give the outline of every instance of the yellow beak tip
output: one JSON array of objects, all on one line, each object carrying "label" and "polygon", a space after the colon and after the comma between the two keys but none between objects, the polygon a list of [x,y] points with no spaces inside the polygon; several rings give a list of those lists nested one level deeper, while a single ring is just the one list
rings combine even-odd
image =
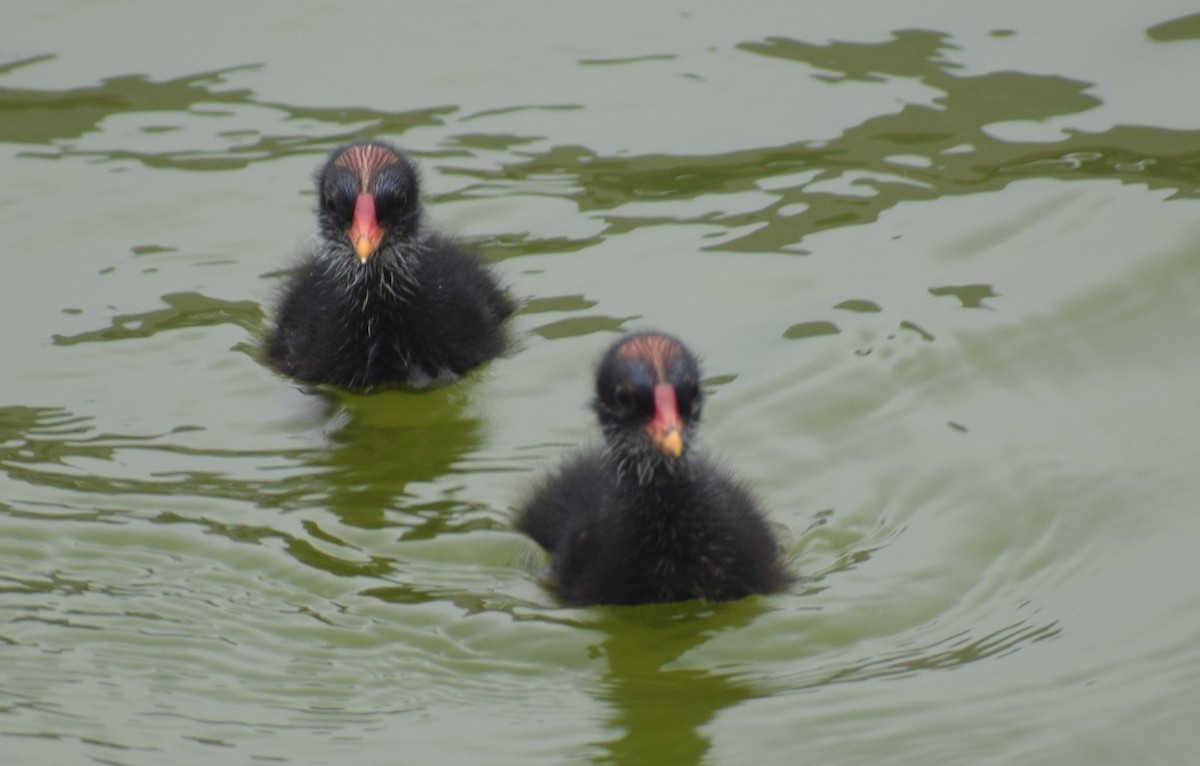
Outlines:
[{"label": "yellow beak tip", "polygon": [[682,454],[683,448],[683,442],[681,434],[677,431],[672,431],[665,436],[660,445],[663,452],[672,457],[678,457]]},{"label": "yellow beak tip", "polygon": [[370,258],[374,251],[374,249],[369,240],[365,238],[360,238],[355,244],[355,251],[361,263],[365,263]]}]

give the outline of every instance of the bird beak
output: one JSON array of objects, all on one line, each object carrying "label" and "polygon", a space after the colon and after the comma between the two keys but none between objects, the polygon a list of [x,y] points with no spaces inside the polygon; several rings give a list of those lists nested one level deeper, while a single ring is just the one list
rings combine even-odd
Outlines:
[{"label": "bird beak", "polygon": [[356,202],[352,225],[348,234],[357,255],[361,263],[365,263],[374,253],[378,247],[383,235],[383,231],[378,224],[375,211],[375,203],[373,195],[363,192],[358,195]]},{"label": "bird beak", "polygon": [[655,413],[647,427],[651,442],[668,457],[677,458],[681,456],[683,449],[682,425],[674,388],[670,384],[660,383],[654,389]]}]

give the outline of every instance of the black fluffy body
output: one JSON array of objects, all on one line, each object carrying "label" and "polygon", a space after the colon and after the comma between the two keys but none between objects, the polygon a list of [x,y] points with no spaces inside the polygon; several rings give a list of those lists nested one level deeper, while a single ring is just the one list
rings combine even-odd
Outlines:
[{"label": "black fluffy body", "polygon": [[670,337],[681,353],[661,366],[676,392],[684,436],[684,453],[673,459],[651,444],[643,428],[654,414],[653,385],[659,380],[652,360],[632,359],[617,352],[630,338],[615,343],[600,362],[594,406],[605,435],[605,446],[580,452],[539,484],[517,515],[517,527],[541,545],[551,556],[550,582],[557,596],[569,605],[654,603],[699,599],[719,601],[782,591],[795,580],[784,564],[783,551],[751,493],[737,480],[690,448],[703,406],[697,362],[687,349]]},{"label": "black fluffy body", "polygon": [[454,379],[503,352],[505,344],[502,325],[514,308],[489,271],[458,243],[423,226],[417,171],[399,150],[386,144],[373,144],[395,154],[397,162],[384,165],[371,177],[378,221],[384,233],[377,250],[365,263],[361,263],[347,234],[360,188],[356,176],[335,160],[352,146],[336,150],[317,175],[319,240],[302,258],[286,283],[266,346],[268,360],[277,371],[309,384],[331,384],[357,390],[398,383],[422,385],[430,381]]}]

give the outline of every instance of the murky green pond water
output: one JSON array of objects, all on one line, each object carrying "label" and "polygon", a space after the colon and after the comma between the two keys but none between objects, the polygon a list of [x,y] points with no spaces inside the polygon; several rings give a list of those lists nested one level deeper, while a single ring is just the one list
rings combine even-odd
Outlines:
[{"label": "murky green pond water", "polygon": [[[0,307],[0,761],[6,764],[561,764],[1194,764],[1200,741],[1200,446],[1200,99],[1195,98],[1200,19],[1187,2],[1095,3],[607,3],[86,3],[54,1],[9,8],[0,32]],[[621,331],[652,327],[678,333],[704,356],[711,393],[704,441],[757,488],[808,581],[784,595],[716,606],[562,609],[539,586],[536,548],[510,530],[511,510],[532,477],[593,434],[586,403],[594,357]],[[311,173],[332,146],[363,136],[395,140],[421,162],[433,219],[477,242],[521,303],[511,354],[453,388],[361,396],[300,390],[259,363],[256,348],[281,275],[313,227]]]}]

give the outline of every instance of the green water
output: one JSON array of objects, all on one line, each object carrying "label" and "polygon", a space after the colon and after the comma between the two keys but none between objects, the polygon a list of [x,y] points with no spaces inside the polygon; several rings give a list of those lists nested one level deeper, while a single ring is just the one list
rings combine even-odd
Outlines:
[{"label": "green water", "polygon": [[[545,3],[76,3],[56,0],[9,9],[0,32],[0,317],[0,762],[7,764],[744,764],[1194,764],[1200,741],[1200,446],[1200,102],[1193,94],[1200,28],[1194,5],[1164,0],[1102,8],[1077,0],[1055,3]],[[703,355],[710,395],[703,436],[708,448],[755,486],[807,579],[788,594],[727,604],[564,610],[540,587],[537,548],[510,530],[511,510],[535,475],[594,434],[586,406],[593,360],[619,331],[671,330]],[[452,388],[362,396],[300,390],[259,363],[256,348],[281,276],[313,228],[311,174],[333,145],[370,136],[398,142],[420,162],[434,221],[478,243],[521,305],[511,353]]]}]

